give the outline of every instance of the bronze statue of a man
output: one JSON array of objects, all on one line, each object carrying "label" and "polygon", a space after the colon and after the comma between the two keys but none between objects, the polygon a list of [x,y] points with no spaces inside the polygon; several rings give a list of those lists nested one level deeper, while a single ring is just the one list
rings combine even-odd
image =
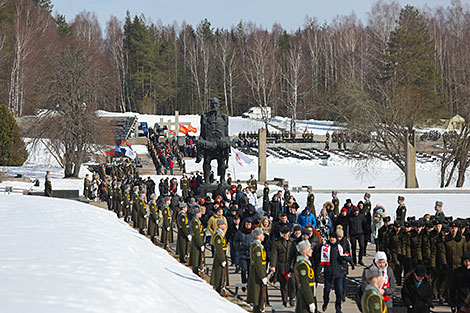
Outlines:
[{"label": "bronze statue of a man", "polygon": [[218,174],[220,177],[220,183],[225,182],[225,173],[228,166],[228,160],[230,153],[231,142],[228,133],[228,115],[218,112],[219,104],[219,100],[216,98],[209,99],[210,107],[210,111],[201,116],[201,132],[197,144],[197,153],[196,163],[199,163],[204,156],[203,168],[205,184],[209,184],[209,178],[211,170],[211,160],[216,159],[218,163]]}]

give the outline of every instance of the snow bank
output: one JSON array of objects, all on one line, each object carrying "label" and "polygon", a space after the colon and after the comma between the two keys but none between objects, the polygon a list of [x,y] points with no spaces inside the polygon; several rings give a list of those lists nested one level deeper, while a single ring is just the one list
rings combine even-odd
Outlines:
[{"label": "snow bank", "polygon": [[222,298],[206,283],[192,273],[190,269],[180,264],[165,251],[155,246],[147,239],[118,219],[113,213],[88,205],[72,201],[29,196],[9,195],[0,195],[0,212],[3,217],[0,222],[0,232],[2,239],[0,243],[0,301],[3,312],[95,312],[207,312],[210,307],[210,312],[246,312],[239,307]]}]

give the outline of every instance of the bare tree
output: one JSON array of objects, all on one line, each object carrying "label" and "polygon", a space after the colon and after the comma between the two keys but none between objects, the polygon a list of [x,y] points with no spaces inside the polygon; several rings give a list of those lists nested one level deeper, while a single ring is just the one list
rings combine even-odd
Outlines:
[{"label": "bare tree", "polygon": [[101,50],[103,46],[102,31],[97,17],[95,13],[87,11],[83,11],[78,13],[72,23],[72,31],[76,38],[91,45],[96,49]]},{"label": "bare tree", "polygon": [[16,16],[14,22],[14,33],[13,56],[13,61],[10,74],[9,95],[9,107],[16,117],[22,115],[25,102],[25,92],[24,85],[26,77],[26,64],[28,59],[34,50],[35,44],[40,37],[46,30],[51,23],[51,19],[47,12],[34,5],[31,0],[16,0],[14,6],[14,11]]}]

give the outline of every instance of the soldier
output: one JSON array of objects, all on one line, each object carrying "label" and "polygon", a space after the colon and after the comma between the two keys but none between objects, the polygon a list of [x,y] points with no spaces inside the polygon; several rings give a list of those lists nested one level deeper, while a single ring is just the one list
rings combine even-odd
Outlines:
[{"label": "soldier", "polygon": [[119,217],[120,217],[122,201],[123,201],[122,191],[120,182],[116,182],[114,189],[113,202],[114,202],[113,205],[114,211],[119,219]]},{"label": "soldier", "polygon": [[283,304],[286,308],[288,299],[291,307],[294,307],[295,287],[292,280],[288,275],[288,269],[286,268],[288,255],[292,245],[292,241],[293,241],[290,237],[290,228],[287,226],[283,226],[280,231],[281,235],[280,238],[275,241],[272,249],[271,262],[272,265],[270,269],[272,272],[276,274],[281,286],[281,296]]},{"label": "soldier", "polygon": [[287,203],[290,197],[290,192],[288,188],[288,185],[286,184],[285,183],[283,187],[284,191],[284,198],[283,196],[284,204],[286,204]]},{"label": "soldier", "polygon": [[204,233],[202,224],[200,220],[202,214],[201,209],[199,205],[195,204],[192,208],[192,212],[194,216],[190,224],[191,233],[192,235],[189,264],[192,268],[194,273],[199,276],[203,275],[203,268],[201,272],[201,266],[203,262],[205,249],[204,244]]},{"label": "soldier", "polygon": [[158,208],[156,202],[157,197],[155,193],[150,195],[149,210],[149,211],[148,234],[151,240],[155,245],[157,240],[157,235],[158,213]]},{"label": "soldier", "polygon": [[108,210],[113,210],[113,198],[114,192],[112,179],[111,178],[107,186],[108,196],[107,202],[108,208]]},{"label": "soldier", "polygon": [[442,267],[445,274],[445,278],[444,287],[446,291],[445,298],[449,299],[448,288],[450,285],[450,279],[452,272],[460,266],[461,266],[461,260],[462,256],[465,251],[465,238],[461,234],[459,230],[459,225],[456,221],[450,222],[450,233],[442,240],[441,245],[439,250]]},{"label": "soldier", "polygon": [[387,216],[383,218],[384,225],[380,228],[379,227],[377,238],[375,243],[376,245],[376,252],[379,251],[386,251],[385,246],[385,241],[389,231],[390,231],[390,227],[389,227],[391,220],[390,216]]},{"label": "soldier", "polygon": [[170,202],[170,198],[166,196],[163,200],[163,207],[162,214],[163,218],[162,225],[162,230],[161,241],[164,249],[169,249],[168,243],[169,241],[169,234],[171,230],[172,213],[169,207]]},{"label": "soldier", "polygon": [[311,263],[309,259],[312,257],[313,252],[310,244],[308,240],[303,240],[297,244],[297,249],[300,254],[297,258],[295,269],[295,275],[297,286],[297,291],[295,312],[300,313],[307,313],[311,312],[313,313],[317,312],[316,307],[316,299],[315,274]]},{"label": "soldier", "polygon": [[50,197],[52,197],[53,193],[52,190],[52,185],[51,180],[50,173],[51,172],[47,171],[45,177],[45,196]]},{"label": "soldier", "polygon": [[374,267],[366,270],[365,276],[368,282],[364,292],[361,298],[361,307],[363,313],[387,313],[387,308],[382,295],[380,289],[383,283],[383,279],[378,269]]},{"label": "soldier", "polygon": [[270,202],[269,195],[270,189],[269,189],[267,181],[264,182],[263,197],[263,210],[268,217],[269,215],[269,200]]},{"label": "soldier", "polygon": [[371,196],[367,191],[364,195],[363,209],[361,213],[362,213],[366,216],[367,226],[365,230],[364,251],[364,257],[366,254],[368,242],[371,240],[372,228],[372,221],[371,208],[371,204],[370,200]]},{"label": "soldier", "polygon": [[187,200],[189,193],[189,183],[185,174],[184,174],[180,182],[180,189],[181,187],[182,195],[183,199]]},{"label": "soldier", "polygon": [[223,219],[218,219],[217,224],[218,228],[215,233],[214,244],[215,250],[213,262],[212,273],[210,283],[214,287],[216,291],[222,295],[225,295],[225,287],[228,283],[227,259],[226,254],[227,246],[227,242],[225,238],[226,225],[226,221]]},{"label": "soldier", "polygon": [[130,185],[126,185],[123,197],[123,215],[124,221],[128,222],[130,218],[129,213],[130,215],[130,209],[132,204],[131,199],[130,189]]},{"label": "soldier", "polygon": [[264,312],[264,305],[266,298],[266,287],[268,280],[266,276],[266,252],[261,242],[264,241],[264,234],[262,228],[255,228],[252,232],[254,240],[250,249],[250,255],[251,263],[249,271],[249,276],[247,288],[247,302],[253,304],[253,313],[259,313]]},{"label": "soldier", "polygon": [[337,191],[332,191],[332,202],[334,207],[334,211],[335,217],[339,215],[339,204],[340,206],[339,200],[337,196]]},{"label": "soldier", "polygon": [[388,259],[391,264],[390,265],[394,271],[395,276],[397,281],[397,285],[402,285],[402,273],[403,269],[402,264],[402,251],[399,238],[402,232],[402,225],[400,221],[395,221],[391,230],[385,240],[385,251],[387,255]]},{"label": "soldier", "polygon": [[411,241],[411,237],[410,233],[411,229],[411,226],[410,222],[405,222],[404,225],[404,229],[402,228],[401,232],[399,235],[399,243],[401,247],[401,257],[402,255],[400,262],[403,268],[404,272],[404,277],[408,276],[408,275],[413,269],[412,262]]},{"label": "soldier", "polygon": [[137,229],[138,227],[140,233],[143,234],[145,233],[145,229],[147,229],[146,217],[147,218],[148,217],[147,212],[145,197],[146,192],[143,190],[141,191],[140,192],[140,197],[138,201],[137,222]]},{"label": "soldier", "polygon": [[133,227],[136,228],[137,228],[137,214],[138,210],[139,192],[139,188],[138,186],[134,186],[133,188],[132,201],[131,203],[132,207],[132,215]]},{"label": "soldier", "polygon": [[436,210],[435,216],[438,217],[445,218],[445,215],[442,209],[443,203],[442,201],[436,201],[435,204],[435,212]]},{"label": "soldier", "polygon": [[307,205],[310,209],[310,210],[315,217],[317,216],[316,214],[314,202],[315,202],[315,196],[313,192],[312,187],[308,187],[307,191],[308,191],[307,201]]},{"label": "soldier", "polygon": [[257,188],[257,180],[255,179],[253,174],[250,175],[250,180],[248,181],[248,185],[254,189],[252,190],[255,190],[256,192]]},{"label": "soldier", "polygon": [[406,207],[404,203],[405,198],[403,196],[399,196],[398,199],[398,206],[396,212],[396,220],[401,220],[399,221],[405,222],[406,218]]},{"label": "soldier", "polygon": [[86,199],[88,199],[90,195],[90,190],[91,184],[89,178],[89,174],[86,174],[84,181],[84,187],[83,194]]},{"label": "soldier", "polygon": [[180,211],[177,218],[178,235],[177,240],[177,248],[178,246],[177,252],[179,259],[181,263],[185,263],[188,259],[189,255],[189,243],[193,237],[190,235],[189,224],[189,220],[187,216],[187,212],[188,208],[187,204],[183,202],[179,204]]}]

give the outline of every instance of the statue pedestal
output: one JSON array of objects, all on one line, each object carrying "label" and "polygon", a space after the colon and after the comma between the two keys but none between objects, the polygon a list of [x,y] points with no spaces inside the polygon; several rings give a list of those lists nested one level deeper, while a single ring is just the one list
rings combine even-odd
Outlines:
[{"label": "statue pedestal", "polygon": [[205,197],[208,192],[212,193],[212,197],[213,199],[218,195],[219,195],[223,196],[225,192],[225,189],[231,190],[231,186],[225,183],[222,184],[205,184],[199,187],[198,194],[198,196]]}]

